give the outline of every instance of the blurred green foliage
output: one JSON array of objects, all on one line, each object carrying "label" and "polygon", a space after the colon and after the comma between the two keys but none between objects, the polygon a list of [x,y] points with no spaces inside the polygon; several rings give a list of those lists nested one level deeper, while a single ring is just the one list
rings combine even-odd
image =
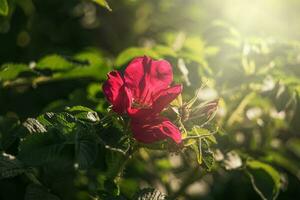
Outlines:
[{"label": "blurred green foliage", "polygon": [[[106,0],[0,0],[0,199],[96,199],[152,199],[168,195],[170,199],[275,199],[294,199],[299,196],[300,166],[300,46],[299,1],[257,0],[251,2],[232,0],[226,2],[202,0]],[[106,73],[113,69],[123,69],[133,57],[147,55],[157,59],[163,58],[172,63],[176,83],[184,83],[183,102],[189,101],[200,87],[196,98],[201,105],[190,112],[189,120],[185,124],[189,136],[199,136],[197,142],[186,140],[191,148],[183,151],[153,150],[162,148],[161,144],[139,149],[129,161],[121,179],[116,184],[111,178],[118,176],[119,169],[126,157],[123,152],[130,147],[130,141],[124,131],[122,121],[119,117],[107,111],[108,105],[101,90],[101,85],[106,78]],[[196,114],[206,102],[219,98],[219,108],[213,120],[206,123],[207,118]],[[180,103],[175,108],[180,108]]]}]

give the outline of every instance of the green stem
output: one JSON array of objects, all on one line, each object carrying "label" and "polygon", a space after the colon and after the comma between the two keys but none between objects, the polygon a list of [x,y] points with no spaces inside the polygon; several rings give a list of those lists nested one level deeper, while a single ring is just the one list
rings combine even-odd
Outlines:
[{"label": "green stem", "polygon": [[132,157],[132,156],[136,150],[137,149],[133,146],[131,146],[126,152],[122,160],[122,162],[120,162],[117,171],[116,169],[116,173],[113,178],[112,176],[113,179],[116,183],[120,181],[122,177],[124,170],[127,164]]},{"label": "green stem", "polygon": [[112,180],[116,183],[119,182],[123,174],[124,168],[125,170],[126,165],[138,148],[136,144],[135,143],[131,143],[127,151],[123,152],[125,153],[121,155],[120,154],[120,152],[114,152],[118,154],[120,155],[116,157],[115,159],[114,157],[116,164],[115,162],[112,166],[108,166],[110,167],[109,171],[107,175],[108,179]]},{"label": "green stem", "polygon": [[28,179],[33,183],[37,185],[42,185],[42,183],[30,172],[26,172],[25,174]]}]

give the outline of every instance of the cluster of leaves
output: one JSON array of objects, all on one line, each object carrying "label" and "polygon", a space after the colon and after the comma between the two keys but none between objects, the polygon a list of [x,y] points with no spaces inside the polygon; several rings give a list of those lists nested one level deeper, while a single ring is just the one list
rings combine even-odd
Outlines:
[{"label": "cluster of leaves", "polygon": [[[96,112],[88,108],[80,106],[76,106],[67,109],[63,112],[58,113],[48,112],[35,118],[29,118],[21,124],[19,120],[14,117],[1,117],[0,125],[1,129],[1,156],[0,169],[1,179],[5,179],[20,176],[22,177],[22,182],[27,185],[25,195],[25,199],[60,199],[50,191],[58,192],[62,198],[69,198],[70,194],[62,192],[73,187],[73,180],[80,188],[84,188],[88,191],[82,191],[81,198],[86,198],[90,195],[95,197],[99,196],[105,199],[119,194],[119,190],[117,185],[115,185],[114,180],[119,174],[129,148],[128,136],[112,122],[113,117],[100,119]],[[89,184],[94,183],[94,188],[86,188],[88,183],[84,180],[89,179]],[[124,142],[116,142],[121,136]],[[115,135],[109,135],[112,130]],[[5,129],[10,125],[12,129]],[[61,184],[65,187],[59,188]],[[110,140],[105,138],[110,136]]]},{"label": "cluster of leaves", "polygon": [[[6,0],[1,0],[0,5],[0,15],[3,16],[7,16],[12,13],[15,8],[14,8],[16,5],[21,7],[25,12],[29,12],[33,9],[34,5],[32,1],[33,0],[27,0],[24,2],[23,0],[23,2],[19,0],[10,1]],[[107,0],[89,0],[97,4],[106,8],[111,11],[111,9],[109,5],[106,1]]]},{"label": "cluster of leaves", "polygon": [[[117,177],[121,175],[126,161],[130,155],[126,155],[133,148],[131,142],[132,138],[128,132],[127,119],[106,112],[102,107],[94,106],[105,116],[100,120],[96,112],[88,108],[81,106],[67,107],[73,104],[63,103],[52,103],[43,110],[50,111],[33,118],[26,118],[22,124],[14,113],[1,118],[1,146],[3,161],[1,165],[2,178],[9,178],[25,174],[28,184],[24,198],[40,198],[44,196],[48,198],[59,198],[49,193],[49,187],[56,193],[61,193],[55,190],[58,184],[55,173],[61,175],[66,172],[66,182],[72,186],[69,181],[73,179],[83,179],[87,176],[96,173],[98,177],[94,180],[89,177],[89,183],[95,182],[94,190],[86,192],[90,195],[106,198],[120,195]],[[67,82],[74,80],[88,79],[88,81],[103,80],[105,74],[109,68],[103,60],[103,56],[99,51],[89,50],[67,58],[57,55],[51,55],[43,57],[39,61],[28,64],[3,64],[0,72],[1,90],[5,92],[17,89],[21,94],[45,85],[63,81]],[[197,95],[186,104],[182,103],[181,96],[172,103],[173,117],[177,115],[177,124],[181,127],[184,137],[184,147],[178,147],[171,142],[164,141],[157,144],[145,145],[139,144],[137,147],[174,152],[175,151],[182,152],[188,149],[194,150],[197,156],[190,157],[201,165],[203,160],[204,166],[208,171],[212,168],[214,159],[210,146],[211,142],[216,144],[216,140],[209,130],[196,126],[192,123],[186,124],[183,120],[183,109],[190,111],[192,106],[197,100]],[[116,60],[121,66],[121,60],[125,64],[133,57],[146,53],[142,50],[135,48],[138,55],[130,53],[132,48],[120,54]],[[198,104],[197,111],[198,118],[205,118],[203,125],[207,124],[208,116],[207,104]],[[100,93],[100,85],[90,93]],[[142,193],[135,195],[137,199],[141,198],[152,199],[150,198],[142,197]],[[55,185],[47,184],[48,180],[55,181]],[[96,101],[102,102],[93,95]],[[83,174],[79,173],[83,170],[87,172]],[[212,112],[217,110],[215,105]],[[134,193],[128,195],[133,198]],[[63,110],[57,113],[52,111]],[[59,196],[67,195],[63,193]]]}]

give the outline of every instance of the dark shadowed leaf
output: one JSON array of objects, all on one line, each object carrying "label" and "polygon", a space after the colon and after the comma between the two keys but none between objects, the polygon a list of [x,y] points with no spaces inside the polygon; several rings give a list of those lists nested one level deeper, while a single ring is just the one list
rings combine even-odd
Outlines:
[{"label": "dark shadowed leaf", "polygon": [[20,124],[19,120],[15,117],[4,117],[0,116],[0,149],[2,150],[6,150],[18,137],[18,132],[20,125]]},{"label": "dark shadowed leaf", "polygon": [[97,157],[98,151],[98,145],[97,140],[95,137],[95,135],[83,132],[78,132],[77,135],[75,142],[75,156],[76,162],[77,162],[80,169],[85,169],[92,165],[95,161]]},{"label": "dark shadowed leaf", "polygon": [[21,174],[25,172],[26,171],[25,168],[21,162],[14,157],[14,156],[2,153],[0,156],[0,179],[6,178],[10,178]]},{"label": "dark shadowed leaf", "polygon": [[20,145],[20,150],[18,155],[17,158],[26,164],[30,166],[36,166],[41,165],[54,160],[61,155],[61,152],[64,146],[64,141],[60,140],[59,137],[56,132],[52,131],[50,132],[30,135],[23,139],[23,140]]},{"label": "dark shadowed leaf", "polygon": [[[276,199],[279,193],[281,185],[281,177],[279,172],[274,168],[270,165],[259,161],[257,160],[247,160],[247,161],[246,165],[249,170],[248,174],[251,181],[253,187],[255,191],[259,194],[262,199]],[[273,184],[270,185],[268,181],[270,179]]]},{"label": "dark shadowed leaf", "polygon": [[300,117],[300,98],[298,93],[296,96],[296,103],[294,111],[293,117],[291,121],[291,127],[293,131],[299,135],[300,131],[300,125],[299,121]]},{"label": "dark shadowed leaf", "polygon": [[60,198],[50,193],[48,189],[40,185],[31,184],[27,186],[25,196],[25,200],[59,200]]}]

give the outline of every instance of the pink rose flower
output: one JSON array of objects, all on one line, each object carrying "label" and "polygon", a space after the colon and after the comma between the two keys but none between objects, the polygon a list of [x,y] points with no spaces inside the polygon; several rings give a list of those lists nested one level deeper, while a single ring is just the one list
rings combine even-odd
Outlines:
[{"label": "pink rose flower", "polygon": [[170,86],[173,80],[173,74],[171,65],[165,60],[155,60],[145,56],[136,58],[128,65],[123,74],[118,71],[113,71],[108,74],[108,80],[103,85],[103,91],[107,99],[112,105],[113,111],[120,114],[127,114],[131,119],[131,128],[135,139],[140,142],[145,143],[150,143],[170,138],[177,143],[181,143],[181,134],[178,128],[168,119],[160,115],[160,112],[165,108],[181,93],[182,89],[181,85]]}]

